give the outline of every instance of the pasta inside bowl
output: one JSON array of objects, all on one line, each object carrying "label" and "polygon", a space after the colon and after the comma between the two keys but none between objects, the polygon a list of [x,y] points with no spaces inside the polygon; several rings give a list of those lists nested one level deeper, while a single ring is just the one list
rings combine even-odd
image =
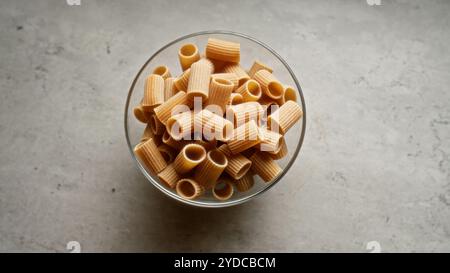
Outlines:
[{"label": "pasta inside bowl", "polygon": [[[225,207],[243,203],[265,192],[273,186],[279,183],[295,161],[302,145],[306,126],[306,113],[304,97],[299,82],[288,65],[273,49],[261,42],[247,35],[226,31],[206,31],[188,35],[175,40],[164,46],[150,57],[140,69],[133,81],[128,94],[125,110],[125,131],[127,143],[133,159],[142,173],[152,184],[169,197],[186,204],[201,207]],[[234,135],[238,134],[235,122],[226,123],[218,133],[221,137],[214,141],[198,140],[193,149],[183,150],[187,161],[191,156],[193,160],[200,159],[200,163],[182,175],[176,173],[176,169],[170,161],[176,162],[180,150],[192,142],[179,138],[190,134],[185,132],[187,115],[180,115],[178,119],[168,118],[164,111],[153,110],[169,99],[163,96],[154,102],[148,99],[141,109],[144,89],[149,88],[148,76],[154,74],[152,85],[163,89],[165,96],[174,96],[179,90],[188,93],[189,74],[193,63],[201,63],[204,71],[209,70],[210,76],[224,92],[229,92],[227,104],[239,105],[252,102],[259,102],[265,109],[257,109],[258,115],[279,113],[286,114],[281,108],[277,112],[268,107],[275,104],[283,106],[287,101],[296,102],[302,114],[298,122],[285,128],[283,121],[288,118],[273,119],[272,124],[276,124],[283,132],[283,139],[274,138],[272,145],[278,149],[273,154],[238,150],[238,156],[224,146],[230,138],[229,129],[234,126]],[[208,159],[221,173],[219,177],[214,177],[214,181],[203,184],[197,182],[196,178],[210,180],[212,176],[196,174],[207,164]],[[160,150],[160,157],[164,162],[151,169],[141,160],[147,156],[151,159],[151,149]],[[224,62],[221,56],[221,41],[230,41],[230,58],[234,61],[239,60],[239,65]],[[261,170],[262,174],[254,175],[258,169],[257,164],[275,160],[279,169],[274,176],[263,173],[271,170],[270,164]],[[167,124],[181,126],[179,134],[173,136],[165,129]],[[204,85],[198,84],[193,91],[204,98],[208,96]],[[208,62],[202,63],[206,47],[210,47],[210,55],[215,56]],[[274,72],[258,74],[258,66],[266,65]],[[236,167],[235,173],[220,169],[230,164]],[[259,120],[246,122],[253,122],[248,133],[261,125]],[[176,184],[170,181],[171,176],[176,175],[179,180]],[[260,141],[253,148],[263,149],[264,143]],[[180,102],[184,94],[179,93],[176,97]],[[234,149],[240,149],[239,143],[230,146]],[[220,104],[222,98],[216,96],[215,100]],[[155,138],[144,144],[150,138],[149,133]],[[270,138],[264,139],[270,147]],[[240,48],[236,49],[235,44],[239,44]],[[139,114],[139,120],[134,116]],[[196,67],[195,71],[202,70]]]}]

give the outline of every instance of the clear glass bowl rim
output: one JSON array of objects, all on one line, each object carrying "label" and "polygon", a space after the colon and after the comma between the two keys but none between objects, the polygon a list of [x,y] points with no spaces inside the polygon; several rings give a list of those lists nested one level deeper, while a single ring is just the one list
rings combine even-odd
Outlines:
[{"label": "clear glass bowl rim", "polygon": [[[245,34],[232,31],[222,30],[209,30],[189,34],[176,39],[162,47],[151,56],[142,66],[135,77],[131,85],[128,93],[125,107],[124,124],[126,140],[129,150],[134,161],[140,170],[149,181],[157,188],[168,196],[184,204],[198,207],[215,208],[228,207],[244,203],[260,195],[268,190],[280,181],[289,170],[295,161],[301,149],[305,135],[306,125],[306,105],[301,87],[295,75],[292,70],[283,58],[270,47],[257,39]],[[133,90],[135,85],[141,74],[150,62],[162,51],[174,44],[189,38],[197,36],[207,35],[209,34],[222,34],[235,36],[253,41],[266,49],[270,52],[285,66],[296,85],[300,97],[303,113],[301,135],[295,150],[291,158],[279,176],[267,186],[252,194],[236,200],[227,201],[223,202],[211,203],[193,200],[186,200],[166,188],[152,177],[139,162],[136,157],[130,142],[128,127],[128,111]]]}]

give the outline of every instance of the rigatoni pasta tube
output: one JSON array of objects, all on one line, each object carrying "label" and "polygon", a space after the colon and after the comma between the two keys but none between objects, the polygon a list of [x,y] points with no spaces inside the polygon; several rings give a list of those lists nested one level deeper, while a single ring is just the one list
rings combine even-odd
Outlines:
[{"label": "rigatoni pasta tube", "polygon": [[136,155],[144,164],[144,165],[148,167],[153,174],[156,174],[163,170],[167,165],[167,164],[163,157],[159,151],[155,143],[152,138],[151,138],[146,141],[140,143],[135,147],[134,151]]},{"label": "rigatoni pasta tube", "polygon": [[187,144],[185,140],[178,141],[172,138],[168,132],[166,131],[165,131],[162,137],[162,143],[163,143],[177,150],[180,150]]},{"label": "rigatoni pasta tube", "polygon": [[228,41],[221,40],[213,38],[209,38],[207,43],[205,52],[207,58],[214,59],[227,62],[239,63],[240,59],[240,44]]},{"label": "rigatoni pasta tube", "polygon": [[227,178],[220,178],[214,186],[212,192],[214,197],[222,202],[231,198],[234,192],[234,189],[231,180]]},{"label": "rigatoni pasta tube", "polygon": [[244,155],[240,154],[233,155],[227,145],[228,144],[223,144],[217,149],[220,151],[227,157],[228,163],[227,168],[226,166],[225,172],[229,174],[233,179],[239,179],[245,175],[249,170],[251,166],[252,162],[247,158]]},{"label": "rigatoni pasta tube", "polygon": [[237,93],[232,93],[230,97],[230,100],[229,105],[235,105],[239,104],[243,102],[243,98],[241,94]]},{"label": "rigatoni pasta tube", "polygon": [[177,90],[174,84],[175,80],[175,78],[171,77],[167,78],[166,78],[164,82],[164,100],[166,101],[168,100],[177,93]]},{"label": "rigatoni pasta tube", "polygon": [[212,140],[214,139],[225,142],[231,139],[233,135],[233,131],[234,127],[232,123],[228,120],[223,118],[223,117],[213,114],[203,125],[203,133],[204,137],[208,140]]},{"label": "rigatoni pasta tube", "polygon": [[223,67],[223,71],[226,73],[233,73],[237,76],[238,80],[238,86],[240,86],[250,79],[249,75],[247,73],[239,64],[235,63],[229,63]]},{"label": "rigatoni pasta tube", "polygon": [[279,99],[283,96],[284,88],[282,84],[277,80],[273,74],[266,70],[259,70],[259,71],[255,73],[253,79],[257,81],[260,85],[264,94],[273,99]]},{"label": "rigatoni pasta tube", "polygon": [[268,130],[265,128],[259,128],[259,133],[261,141],[259,145],[260,151],[275,153],[280,149],[282,142],[283,137],[281,134]]},{"label": "rigatoni pasta tube", "polygon": [[239,85],[239,79],[235,73],[216,73],[211,75],[211,79],[222,79],[231,81],[233,83],[234,89],[232,90],[235,90]]},{"label": "rigatoni pasta tube", "polygon": [[232,117],[235,127],[238,127],[243,124],[253,119],[259,126],[260,120],[264,112],[263,107],[257,102],[246,102],[239,104],[230,106],[227,110],[227,117]]},{"label": "rigatoni pasta tube", "polygon": [[301,107],[296,103],[292,101],[288,101],[279,108],[279,109],[272,113],[268,118],[268,128],[273,131],[278,132],[283,135],[302,117],[303,113]]},{"label": "rigatoni pasta tube", "polygon": [[207,189],[212,188],[215,183],[225,169],[228,163],[227,159],[224,154],[217,150],[211,150],[208,152],[204,161],[198,165],[195,172],[194,179],[196,181]]},{"label": "rigatoni pasta tube", "polygon": [[181,178],[177,172],[175,170],[173,166],[173,164],[170,164],[165,168],[158,174],[158,178],[165,183],[171,188],[175,188],[177,183]]},{"label": "rigatoni pasta tube", "polygon": [[249,158],[252,162],[252,166],[251,169],[266,182],[270,182],[274,179],[282,172],[281,168],[269,154],[261,152],[256,152]]},{"label": "rigatoni pasta tube", "polygon": [[176,171],[180,174],[184,174],[190,171],[206,159],[206,150],[201,145],[195,144],[187,144],[180,152],[173,162],[174,167]]},{"label": "rigatoni pasta tube", "polygon": [[170,71],[168,67],[164,65],[162,65],[157,67],[153,70],[153,74],[160,75],[164,80],[171,77],[171,75]]},{"label": "rigatoni pasta tube", "polygon": [[212,64],[208,64],[205,59],[201,59],[201,60],[191,65],[191,71],[187,91],[188,96],[192,101],[194,97],[200,97],[205,101],[208,97],[209,91],[209,87],[211,72],[211,68]]},{"label": "rigatoni pasta tube", "polygon": [[197,144],[202,146],[208,151],[217,147],[217,140],[214,139],[209,141],[201,139],[202,140],[195,140],[190,143],[192,143]]},{"label": "rigatoni pasta tube", "polygon": [[154,135],[161,135],[164,133],[165,129],[165,127],[159,120],[154,113],[150,118],[149,121],[150,126]]},{"label": "rigatoni pasta tube", "polygon": [[188,200],[192,200],[204,194],[205,190],[204,187],[192,179],[185,178],[179,180],[176,185],[176,190],[177,194],[183,198]]},{"label": "rigatoni pasta tube", "polygon": [[179,105],[185,105],[191,108],[191,104],[185,91],[180,91],[166,101],[154,109],[155,114],[159,120],[162,124],[167,125],[167,121],[172,115],[172,113],[175,107]]},{"label": "rigatoni pasta tube", "polygon": [[193,113],[190,111],[175,115],[169,118],[166,123],[166,129],[173,139],[177,140],[186,139],[190,139],[193,127]]},{"label": "rigatoni pasta tube", "polygon": [[236,187],[239,192],[245,192],[249,190],[253,187],[254,183],[253,174],[250,172],[248,172],[241,178],[234,181]]},{"label": "rigatoni pasta tube", "polygon": [[248,73],[249,76],[253,78],[255,73],[259,71],[260,70],[266,70],[270,72],[271,74],[273,71],[274,70],[267,65],[258,60],[256,60],[253,64]]},{"label": "rigatoni pasta tube", "polygon": [[256,123],[254,120],[250,120],[250,121],[240,126],[234,130],[234,133],[232,138],[227,144],[232,154],[237,154],[250,148],[261,142],[258,136],[258,128]]},{"label": "rigatoni pasta tube", "polygon": [[151,74],[146,80],[144,89],[144,95],[143,99],[142,104],[143,109],[148,112],[153,110],[153,108],[159,105],[164,102],[164,79],[159,75]]},{"label": "rigatoni pasta tube", "polygon": [[286,142],[283,137],[279,150],[274,153],[269,153],[272,158],[276,160],[278,160],[284,158],[288,153],[288,149],[286,143]]},{"label": "rigatoni pasta tube", "polygon": [[141,104],[137,106],[133,109],[134,116],[141,122],[144,123],[148,123],[148,122],[149,117],[148,112],[145,112],[143,107]]},{"label": "rigatoni pasta tube", "polygon": [[261,98],[262,93],[261,88],[258,82],[254,80],[248,80],[248,81],[239,87],[235,92],[241,94],[244,102],[257,101]]},{"label": "rigatoni pasta tube", "polygon": [[174,84],[177,90],[182,91],[187,91],[189,80],[191,72],[191,70],[190,68],[186,70],[175,80]]},{"label": "rigatoni pasta tube", "polygon": [[177,155],[177,153],[174,148],[166,144],[162,144],[158,146],[158,149],[163,157],[167,163],[172,163]]},{"label": "rigatoni pasta tube", "polygon": [[140,142],[143,142],[149,139],[150,138],[154,138],[155,135],[153,134],[150,124],[147,124],[146,128],[145,128],[142,136]]},{"label": "rigatoni pasta tube", "polygon": [[189,69],[192,64],[200,59],[200,56],[199,51],[196,45],[191,43],[187,43],[189,44],[184,44],[180,49],[178,53],[179,59],[180,64],[183,71]]},{"label": "rigatoni pasta tube", "polygon": [[208,100],[206,105],[216,105],[222,109],[222,111],[225,111],[225,108],[230,99],[231,93],[233,92],[234,86],[232,82],[228,80],[217,78],[212,78],[209,89],[209,95]]}]

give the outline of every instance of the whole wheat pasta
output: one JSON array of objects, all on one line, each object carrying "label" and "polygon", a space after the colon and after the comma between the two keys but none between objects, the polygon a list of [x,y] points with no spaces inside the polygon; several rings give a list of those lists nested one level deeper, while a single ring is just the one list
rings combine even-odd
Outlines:
[{"label": "whole wheat pasta", "polygon": [[259,128],[259,135],[261,139],[261,141],[259,145],[260,151],[274,153],[278,152],[281,146],[283,137],[282,135],[272,131],[268,130],[265,128]]},{"label": "whole wheat pasta", "polygon": [[233,155],[227,145],[228,144],[223,144],[217,149],[220,151],[227,157],[228,163],[227,168],[226,166],[225,172],[229,174],[233,179],[239,179],[243,177],[249,170],[251,166],[252,162],[247,158],[244,155],[240,154]]},{"label": "whole wheat pasta", "polygon": [[282,84],[277,80],[273,74],[268,71],[263,69],[264,70],[260,70],[254,74],[253,79],[257,81],[260,85],[264,94],[273,99],[279,99],[283,96],[284,88]]},{"label": "whole wheat pasta", "polygon": [[261,152],[256,152],[249,158],[252,162],[252,166],[251,169],[266,182],[270,182],[274,179],[282,172],[281,168],[269,154]]},{"label": "whole wheat pasta", "polygon": [[192,200],[204,194],[205,190],[204,187],[192,179],[185,178],[179,180],[176,185],[176,190],[177,194],[183,198],[188,200]]},{"label": "whole wheat pasta", "polygon": [[248,81],[238,88],[235,92],[241,94],[243,98],[243,102],[257,101],[261,98],[262,94],[261,88],[258,82],[254,80],[248,80]]},{"label": "whole wheat pasta", "polygon": [[175,80],[175,78],[171,77],[167,78],[166,78],[164,82],[164,96],[165,102],[177,93],[177,90],[174,84]]},{"label": "whole wheat pasta", "polygon": [[151,74],[146,80],[145,84],[144,97],[142,102],[142,106],[145,111],[149,112],[153,110],[153,108],[159,105],[164,102],[164,79],[159,75]]},{"label": "whole wheat pasta", "polygon": [[246,150],[260,143],[257,124],[254,120],[250,120],[250,121],[240,126],[234,130],[234,133],[232,138],[227,144],[230,150],[234,154],[236,154]]},{"label": "whole wheat pasta", "polygon": [[225,108],[230,99],[231,93],[233,92],[234,86],[232,82],[228,80],[217,78],[212,78],[210,85],[208,101],[207,101],[206,105],[216,105],[222,109],[222,111],[225,111]]},{"label": "whole wheat pasta", "polygon": [[230,97],[230,100],[229,105],[235,105],[239,104],[243,102],[243,98],[241,94],[237,93],[232,93]]},{"label": "whole wheat pasta", "polygon": [[165,168],[158,174],[158,178],[165,183],[171,188],[175,188],[177,183],[181,178],[177,172],[175,170],[173,166],[173,164],[170,164]]},{"label": "whole wheat pasta", "polygon": [[160,75],[164,80],[171,77],[171,75],[170,71],[168,67],[164,65],[162,65],[157,67],[153,70],[153,74]]},{"label": "whole wheat pasta", "polygon": [[231,117],[233,120],[234,126],[237,127],[253,119],[259,126],[260,120],[264,112],[264,108],[257,102],[245,102],[240,104],[230,106],[227,110],[227,117]]},{"label": "whole wheat pasta", "polygon": [[283,104],[287,101],[292,101],[296,102],[297,100],[297,93],[296,91],[293,87],[287,86],[284,91],[284,96],[282,98],[282,104],[279,105],[281,105]]},{"label": "whole wheat pasta", "polygon": [[165,129],[164,123],[163,125],[156,116],[154,113],[150,118],[149,121],[150,126],[154,135],[161,135],[164,133]]},{"label": "whole wheat pasta", "polygon": [[184,174],[190,171],[205,160],[206,156],[206,152],[205,148],[200,145],[196,144],[186,144],[175,159],[173,163],[175,170],[180,174]]},{"label": "whole wheat pasta", "polygon": [[158,146],[158,149],[163,157],[167,163],[172,163],[177,155],[177,153],[174,148],[169,146],[166,144],[162,144]]},{"label": "whole wheat pasta", "polygon": [[223,67],[223,71],[226,73],[235,73],[238,79],[238,86],[240,86],[250,79],[250,77],[247,73],[239,64],[235,63],[229,63]]},{"label": "whole wheat pasta", "polygon": [[239,63],[240,59],[240,44],[228,41],[221,40],[213,38],[209,38],[207,43],[205,52],[207,58],[228,62]]},{"label": "whole wheat pasta", "polygon": [[148,123],[148,121],[149,117],[148,112],[145,112],[143,107],[141,104],[137,106],[133,109],[134,117],[135,115],[136,119],[143,123]]},{"label": "whole wheat pasta", "polygon": [[186,145],[186,141],[182,140],[178,141],[172,138],[168,132],[166,130],[163,135],[161,140],[162,142],[163,143],[175,149],[176,150],[180,150]]},{"label": "whole wheat pasta", "polygon": [[177,78],[176,77],[174,84],[177,90],[182,91],[187,91],[189,80],[191,72],[191,70],[190,68],[186,70]]},{"label": "whole wheat pasta", "polygon": [[173,139],[177,140],[186,139],[190,139],[193,128],[193,113],[190,111],[172,116],[167,120],[166,124],[166,128],[169,133]]},{"label": "whole wheat pasta", "polygon": [[268,117],[268,128],[273,131],[277,131],[284,135],[302,116],[303,114],[301,107],[296,103],[292,101],[288,101]]},{"label": "whole wheat pasta", "polygon": [[209,87],[211,72],[211,64],[208,64],[205,59],[201,59],[201,60],[191,65],[191,71],[187,91],[188,96],[191,100],[195,97],[200,97],[205,101],[208,97],[209,91]]},{"label": "whole wheat pasta", "polygon": [[217,140],[214,139],[209,141],[201,139],[202,140],[195,140],[190,143],[192,143],[197,144],[202,146],[208,151],[217,147]]},{"label": "whole wheat pasta", "polygon": [[180,91],[166,101],[154,109],[154,112],[157,117],[162,124],[167,125],[167,121],[172,115],[172,113],[174,109],[177,105],[185,105],[188,107],[192,107],[192,104],[188,98],[187,94],[183,91]]},{"label": "whole wheat pasta", "polygon": [[217,150],[211,150],[208,152],[204,161],[198,165],[195,172],[194,179],[196,181],[207,189],[212,188],[215,183],[225,169],[228,163],[226,156],[221,152]]},{"label": "whole wheat pasta", "polygon": [[286,142],[283,137],[279,150],[275,153],[269,153],[272,158],[276,160],[278,160],[284,158],[288,153],[288,149],[286,143]]},{"label": "whole wheat pasta", "polygon": [[251,172],[248,172],[241,178],[234,181],[236,187],[239,192],[245,192],[249,190],[254,186],[254,182],[253,175]]},{"label": "whole wheat pasta", "polygon": [[234,125],[228,120],[220,116],[213,114],[203,125],[203,134],[206,139],[209,140],[215,139],[221,141],[226,142],[232,138],[233,137],[233,133]]},{"label": "whole wheat pasta", "polygon": [[211,75],[211,79],[219,79],[228,80],[232,82],[234,86],[234,91],[239,85],[239,79],[235,73],[216,73]]},{"label": "whole wheat pasta", "polygon": [[266,70],[270,72],[271,74],[273,71],[273,69],[268,66],[260,61],[258,60],[256,60],[253,64],[248,73],[249,76],[253,78],[255,73],[259,71],[260,70]]},{"label": "whole wheat pasta", "polygon": [[180,49],[178,53],[179,59],[180,64],[183,71],[189,69],[192,64],[200,59],[200,56],[199,51],[196,45],[191,43],[187,43],[189,44],[184,44]]},{"label": "whole wheat pasta", "polygon": [[146,141],[140,143],[135,147],[134,152],[139,159],[144,163],[144,165],[148,167],[153,174],[156,174],[163,170],[167,165],[167,164],[163,157],[159,151],[155,143],[152,138],[151,138]]},{"label": "whole wheat pasta", "polygon": [[212,192],[214,197],[219,200],[223,201],[227,200],[231,198],[234,192],[234,189],[231,180],[226,178],[220,178],[214,186]]}]

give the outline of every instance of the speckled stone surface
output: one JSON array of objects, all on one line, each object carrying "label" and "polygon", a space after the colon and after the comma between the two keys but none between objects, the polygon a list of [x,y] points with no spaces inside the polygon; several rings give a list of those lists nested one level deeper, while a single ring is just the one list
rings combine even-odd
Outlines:
[{"label": "speckled stone surface", "polygon": [[[7,0],[0,5],[0,251],[19,251],[66,252],[67,241],[79,241],[82,252],[249,251],[344,251],[367,252],[366,243],[378,240],[383,252],[416,251],[450,251],[450,1],[381,1],[381,6],[370,6],[364,1],[81,1],[81,6],[68,6],[64,0],[27,1]],[[134,165],[126,145],[123,129],[123,109],[127,91],[137,70],[152,53],[167,42],[185,34],[208,29],[226,29],[249,34],[269,44],[287,60],[301,81],[307,105],[308,116],[306,137],[300,156],[285,179],[263,196],[241,206],[217,210],[196,209],[180,205],[164,196],[148,182]]]}]

